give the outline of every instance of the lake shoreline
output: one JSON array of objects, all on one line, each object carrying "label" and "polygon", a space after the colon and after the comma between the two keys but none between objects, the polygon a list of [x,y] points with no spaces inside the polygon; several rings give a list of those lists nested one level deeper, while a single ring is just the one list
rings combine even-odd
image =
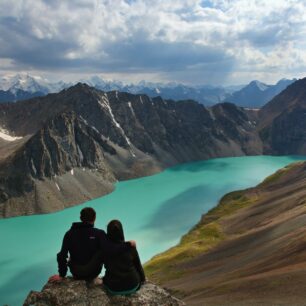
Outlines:
[{"label": "lake shoreline", "polygon": [[[119,182],[123,182],[135,180],[156,175],[162,173],[167,170],[177,167],[183,166],[186,164],[195,163],[199,163],[218,159],[223,158],[231,158],[252,157],[261,156],[274,157],[278,157],[278,155],[265,155],[260,154],[256,155],[249,155],[216,157],[181,163],[178,163],[174,165],[167,167],[154,168],[151,173],[145,175],[141,174],[138,176],[134,176],[130,178],[124,179],[101,185],[100,191],[95,191],[96,196],[92,198],[87,197],[81,201],[73,202],[69,201],[63,204],[61,208],[55,207],[47,208],[47,211],[41,212],[28,212],[25,214],[20,214],[13,212],[13,215],[7,215],[7,213],[0,213],[0,220],[5,219],[23,217],[27,216],[40,215],[48,214],[57,212],[77,206],[81,205],[86,202],[100,198],[108,195],[116,190],[116,184]],[[63,176],[68,176],[71,171],[80,171],[81,174],[84,170],[84,168],[75,168]],[[47,177],[45,181],[50,185],[54,185],[58,188],[53,179],[47,179]],[[287,155],[295,157],[299,155]],[[5,206],[1,209],[5,211]]]},{"label": "lake shoreline", "polygon": [[272,302],[289,305],[303,305],[306,296],[300,285],[301,281],[304,277],[306,268],[305,259],[305,226],[306,222],[305,187],[306,176],[305,171],[306,163],[303,161],[290,164],[276,171],[254,187],[228,193],[222,197],[217,206],[202,216],[201,220],[186,234],[182,238],[178,244],[164,252],[153,257],[145,266],[145,271],[151,280],[168,289],[177,297],[182,299],[189,305],[239,305],[242,299],[246,305],[261,304],[270,306]]}]

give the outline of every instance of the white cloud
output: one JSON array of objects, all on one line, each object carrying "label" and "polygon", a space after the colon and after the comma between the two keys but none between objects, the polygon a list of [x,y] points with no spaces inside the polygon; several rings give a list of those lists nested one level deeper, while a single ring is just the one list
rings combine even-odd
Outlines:
[{"label": "white cloud", "polygon": [[201,83],[244,82],[256,76],[268,81],[274,81],[278,78],[300,72],[306,67],[305,47],[306,21],[306,6],[304,0],[219,0],[211,1],[189,0],[132,0],[128,1],[120,0],[81,0],[75,1],[43,0],[11,1],[2,0],[0,4],[0,58],[10,59],[14,63],[16,71],[21,68],[46,71],[100,73],[133,74],[133,78],[138,75],[159,75],[163,79]]}]

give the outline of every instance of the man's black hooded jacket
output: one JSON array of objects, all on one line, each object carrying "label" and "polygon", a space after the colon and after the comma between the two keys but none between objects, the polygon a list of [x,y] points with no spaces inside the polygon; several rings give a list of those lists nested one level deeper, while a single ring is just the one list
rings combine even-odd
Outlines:
[{"label": "man's black hooded jacket", "polygon": [[[75,222],[77,223],[73,223],[69,231],[67,231],[64,237],[61,250],[57,255],[58,267],[59,274],[61,277],[65,277],[67,273],[68,257],[68,252],[70,256],[69,264],[76,265],[83,265],[87,264],[98,251],[102,251],[103,254],[110,256],[123,252],[124,252],[132,247],[128,242],[117,244],[110,241],[107,237],[105,232],[100,229],[94,228],[92,224],[80,222]],[[101,266],[103,263],[101,261]]]}]

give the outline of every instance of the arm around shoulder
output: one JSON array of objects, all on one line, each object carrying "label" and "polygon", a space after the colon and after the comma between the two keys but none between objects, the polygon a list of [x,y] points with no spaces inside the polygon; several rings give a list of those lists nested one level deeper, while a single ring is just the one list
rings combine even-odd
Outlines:
[{"label": "arm around shoulder", "polygon": [[136,243],[126,242],[114,242],[110,240],[104,232],[102,233],[101,234],[101,248],[106,255],[111,256],[125,252],[131,249]]}]

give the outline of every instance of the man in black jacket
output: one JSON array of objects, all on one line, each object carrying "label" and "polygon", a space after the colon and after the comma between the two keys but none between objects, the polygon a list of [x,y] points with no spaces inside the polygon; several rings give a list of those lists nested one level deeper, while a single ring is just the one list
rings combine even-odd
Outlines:
[{"label": "man in black jacket", "polygon": [[[125,242],[118,244],[111,241],[107,238],[106,233],[102,230],[93,227],[96,219],[96,211],[92,208],[88,207],[81,210],[80,216],[81,222],[73,223],[69,231],[67,231],[64,237],[62,247],[60,251],[57,255],[58,269],[59,275],[54,275],[48,279],[50,282],[57,282],[63,280],[67,274],[68,266],[74,278],[89,280],[95,279],[101,272],[105,255],[112,256],[126,251],[136,246],[134,241]],[[68,262],[68,252],[70,257]]]}]

